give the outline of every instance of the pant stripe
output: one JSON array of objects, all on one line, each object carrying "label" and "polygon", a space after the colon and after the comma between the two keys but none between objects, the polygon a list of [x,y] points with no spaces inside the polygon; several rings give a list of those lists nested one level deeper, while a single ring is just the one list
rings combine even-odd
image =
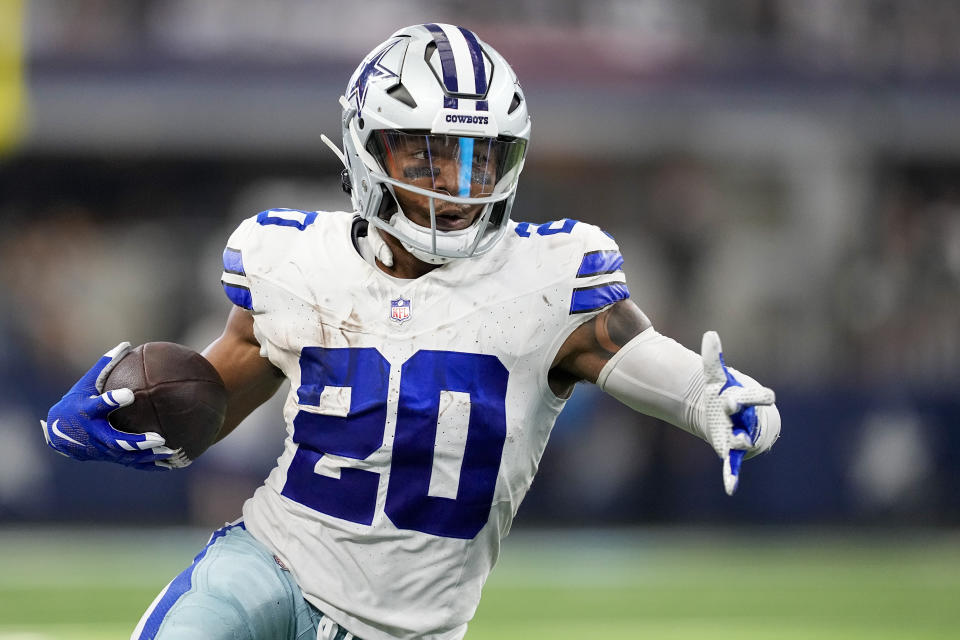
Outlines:
[{"label": "pant stripe", "polygon": [[195,569],[205,556],[210,547],[230,530],[236,527],[245,528],[243,522],[239,522],[224,527],[214,532],[204,549],[196,556],[191,566],[182,572],[164,589],[144,615],[142,620],[130,640],[153,640],[158,632],[164,618],[177,601],[192,588],[192,576]]}]

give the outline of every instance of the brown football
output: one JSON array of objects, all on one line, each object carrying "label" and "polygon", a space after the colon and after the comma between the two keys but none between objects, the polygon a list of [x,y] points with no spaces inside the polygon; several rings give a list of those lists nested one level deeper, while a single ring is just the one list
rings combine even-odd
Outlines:
[{"label": "brown football", "polygon": [[182,448],[191,459],[195,459],[213,443],[224,421],[227,399],[224,383],[215,368],[200,354],[185,346],[167,342],[148,342],[137,347],[121,359],[109,374],[104,384],[104,391],[127,388],[134,392],[135,399],[133,403],[110,413],[109,420],[116,429],[133,433],[156,432],[162,435],[170,448]]}]

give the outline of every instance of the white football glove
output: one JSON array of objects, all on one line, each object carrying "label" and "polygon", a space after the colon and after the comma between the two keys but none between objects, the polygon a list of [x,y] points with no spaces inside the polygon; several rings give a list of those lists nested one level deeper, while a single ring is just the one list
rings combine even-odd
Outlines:
[{"label": "white football glove", "polygon": [[731,496],[737,488],[741,463],[746,455],[754,455],[770,448],[779,435],[780,427],[779,413],[774,405],[775,397],[773,390],[762,386],[738,371],[736,378],[724,363],[719,335],[712,330],[703,335],[701,351],[705,384],[703,392],[703,410],[701,426],[710,444],[723,462],[723,480],[726,493]]}]

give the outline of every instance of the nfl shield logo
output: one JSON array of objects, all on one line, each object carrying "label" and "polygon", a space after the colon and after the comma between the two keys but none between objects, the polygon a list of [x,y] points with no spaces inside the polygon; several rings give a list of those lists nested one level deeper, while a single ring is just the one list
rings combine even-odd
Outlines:
[{"label": "nfl shield logo", "polygon": [[391,301],[391,319],[399,323],[402,323],[410,318],[411,314],[411,305],[410,300],[400,297]]}]

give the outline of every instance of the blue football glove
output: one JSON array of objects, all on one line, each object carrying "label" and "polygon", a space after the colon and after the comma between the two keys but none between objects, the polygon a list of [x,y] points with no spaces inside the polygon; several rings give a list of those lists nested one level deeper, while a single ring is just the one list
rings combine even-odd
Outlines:
[{"label": "blue football glove", "polygon": [[119,389],[101,393],[104,382],[116,363],[130,351],[130,343],[124,342],[105,354],[50,410],[46,421],[41,420],[43,435],[48,445],[62,455],[78,460],[94,460],[107,461],[146,470],[158,470],[182,467],[191,463],[181,450],[173,450],[165,446],[165,439],[156,432],[137,434],[118,431],[111,426],[106,416],[114,410],[132,404],[135,394],[129,389]]},{"label": "blue football glove", "polygon": [[[779,435],[779,414],[774,406],[775,396],[773,391],[740,374],[749,383],[745,387],[728,369],[724,363],[719,335],[712,330],[703,335],[701,352],[705,378],[704,393],[706,428],[710,443],[723,462],[723,480],[726,493],[731,496],[737,488],[741,465],[745,455],[768,449]],[[764,422],[769,426],[761,436],[761,427]],[[763,411],[764,420],[758,420],[758,410]]]}]

